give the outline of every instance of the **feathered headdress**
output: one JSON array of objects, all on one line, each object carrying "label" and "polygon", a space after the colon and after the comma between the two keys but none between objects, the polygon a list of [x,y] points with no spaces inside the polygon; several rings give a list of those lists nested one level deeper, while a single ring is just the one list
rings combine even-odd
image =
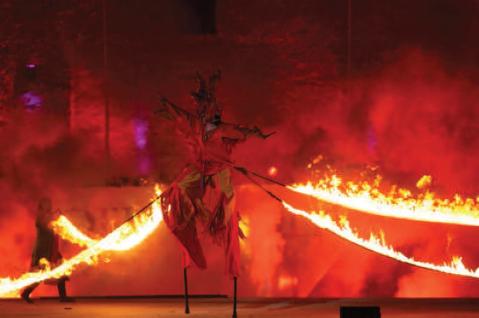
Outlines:
[{"label": "feathered headdress", "polygon": [[197,114],[205,124],[206,122],[221,121],[222,109],[216,99],[216,85],[220,78],[221,74],[219,70],[210,75],[208,83],[198,72],[196,75],[196,79],[198,83],[198,87],[197,91],[192,92],[191,94],[197,105]]}]

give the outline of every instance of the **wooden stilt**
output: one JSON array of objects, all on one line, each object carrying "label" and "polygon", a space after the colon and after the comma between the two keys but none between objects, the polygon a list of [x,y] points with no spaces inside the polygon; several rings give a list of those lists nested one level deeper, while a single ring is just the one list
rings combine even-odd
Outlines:
[{"label": "wooden stilt", "polygon": [[234,290],[233,307],[233,311],[232,318],[237,318],[237,277],[234,277]]},{"label": "wooden stilt", "polygon": [[185,308],[185,314],[189,314],[190,313],[189,302],[188,288],[187,275],[187,267],[184,267],[184,290]]}]

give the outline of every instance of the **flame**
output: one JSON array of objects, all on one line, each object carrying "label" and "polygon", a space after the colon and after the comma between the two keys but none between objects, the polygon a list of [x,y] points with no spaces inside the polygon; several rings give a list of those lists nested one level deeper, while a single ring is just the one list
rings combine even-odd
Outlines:
[{"label": "flame", "polygon": [[82,247],[90,247],[97,243],[98,241],[89,237],[89,236],[81,232],[68,218],[61,214],[57,219],[51,222],[51,226],[54,232],[62,238],[62,239],[78,245]]},{"label": "flame", "polygon": [[296,286],[298,283],[298,278],[294,276],[292,276],[285,274],[283,274],[279,276],[278,281],[278,289],[282,290]]},{"label": "flame", "polygon": [[416,186],[419,189],[423,189],[431,185],[432,181],[432,177],[429,175],[424,175],[417,181]]},{"label": "flame", "polygon": [[244,236],[244,238],[239,240],[241,251],[244,255],[250,256],[252,251],[251,249],[251,245],[247,243],[247,238],[249,237],[251,230],[249,217],[245,216],[242,215],[239,221],[239,227]]},{"label": "flame", "polygon": [[273,166],[271,166],[268,170],[268,175],[272,177],[276,176],[278,172],[278,171],[277,167]]},{"label": "flame", "polygon": [[[26,273],[15,279],[9,277],[0,279],[0,296],[15,296],[17,291],[30,285],[50,279],[69,275],[81,264],[94,265],[98,260],[98,256],[107,251],[126,251],[138,245],[156,229],[163,220],[160,204],[154,200],[149,210],[136,216],[128,222],[120,226],[100,240],[96,240],[83,233],[70,222],[65,216],[61,216],[53,222],[53,228],[63,238],[87,248],[57,267],[50,268],[50,264],[46,262],[43,270]],[[385,241],[384,233],[381,232],[379,236],[371,234],[368,240],[360,237],[350,226],[348,220],[344,217],[340,218],[339,224],[329,215],[323,212],[308,212],[295,208],[283,201],[283,206],[290,212],[305,218],[320,228],[331,232],[346,240],[369,250],[398,261],[422,268],[444,273],[475,278],[479,278],[479,267],[475,270],[469,269],[464,265],[460,256],[454,256],[450,262],[439,265],[423,261],[416,260],[397,251]],[[337,190],[341,183],[340,179],[336,178],[329,184],[335,184]],[[295,281],[283,280],[283,287]],[[162,192],[156,187],[157,199]]]},{"label": "flame", "polygon": [[[57,230],[62,226],[61,233],[70,239],[81,245],[89,247],[79,253],[75,256],[65,261],[60,265],[54,268],[46,268],[39,271],[26,273],[17,278],[0,278],[0,295],[5,296],[15,296],[17,291],[30,285],[36,283],[53,278],[59,278],[66,275],[70,275],[79,265],[84,264],[90,265],[96,263],[100,254],[109,251],[125,251],[134,247],[139,244],[155,230],[161,223],[163,219],[160,205],[156,200],[148,210],[134,217],[133,219],[117,228],[100,240],[95,241],[82,233],[70,222],[65,217],[57,219],[55,223]],[[156,189],[157,199],[161,193],[157,185]],[[65,234],[67,228],[73,229],[69,234]]]},{"label": "flame", "polygon": [[[437,198],[434,192],[427,191],[414,196],[410,190],[393,186],[388,194],[381,192],[379,188],[381,180],[379,175],[373,183],[363,182],[358,183],[350,181],[345,182],[338,176],[334,174],[321,179],[315,183],[309,181],[304,184],[297,184],[289,185],[288,188],[296,192],[308,195],[329,203],[342,206],[350,209],[381,216],[422,221],[455,224],[474,226],[479,226],[479,198],[463,198],[457,194],[451,199],[445,199]],[[416,183],[419,188],[427,187],[432,180],[430,176],[424,176]]]},{"label": "flame", "polygon": [[374,252],[401,262],[422,268],[449,274],[477,278],[479,278],[479,267],[475,270],[466,268],[462,261],[462,257],[458,256],[454,256],[450,263],[446,263],[439,265],[427,262],[415,260],[414,258],[406,256],[400,252],[396,251],[392,246],[387,245],[383,235],[379,237],[371,233],[369,239],[362,238],[355,232],[351,228],[346,218],[342,218],[339,225],[332,219],[330,215],[326,214],[322,211],[318,213],[314,212],[310,213],[293,207],[286,202],[282,202],[284,207],[290,212],[296,215],[302,216],[320,228],[327,230],[348,241]]}]

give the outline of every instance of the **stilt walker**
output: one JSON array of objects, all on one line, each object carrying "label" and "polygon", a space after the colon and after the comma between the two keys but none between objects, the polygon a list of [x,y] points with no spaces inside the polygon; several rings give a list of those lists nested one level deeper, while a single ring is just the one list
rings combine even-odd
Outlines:
[{"label": "stilt walker", "polygon": [[239,238],[244,236],[239,228],[239,213],[235,207],[235,196],[232,182],[233,172],[237,170],[231,158],[231,154],[235,145],[246,140],[250,135],[265,139],[272,134],[263,134],[259,128],[232,124],[222,121],[222,109],[216,100],[215,90],[217,81],[221,78],[218,70],[207,81],[197,73],[198,90],[192,93],[196,108],[196,112],[190,112],[176,105],[165,98],[161,99],[161,108],[155,112],[168,120],[175,120],[175,126],[179,134],[183,136],[190,151],[190,159],[179,175],[162,196],[162,208],[165,222],[169,228],[178,240],[183,250],[183,269],[185,297],[185,313],[190,313],[187,276],[187,269],[190,265],[190,260],[201,269],[207,268],[207,263],[197,235],[197,225],[201,226],[215,241],[225,247],[226,273],[233,278],[233,317],[237,317],[237,277],[239,276],[240,264]]}]

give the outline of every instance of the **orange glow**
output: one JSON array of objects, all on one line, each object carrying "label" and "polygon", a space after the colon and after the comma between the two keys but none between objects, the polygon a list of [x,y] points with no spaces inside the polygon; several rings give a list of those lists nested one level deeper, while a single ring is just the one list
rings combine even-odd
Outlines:
[{"label": "orange glow", "polygon": [[268,175],[272,177],[276,176],[278,172],[278,170],[275,166],[271,166],[268,170]]},{"label": "orange glow", "polygon": [[241,251],[246,255],[250,255],[251,253],[251,248],[247,243],[246,239],[247,239],[249,235],[251,230],[250,227],[250,221],[248,217],[246,216],[241,216],[241,218],[239,222],[239,226],[241,230],[245,237],[244,239],[240,239],[240,243]]},{"label": "orange glow", "polygon": [[290,288],[298,284],[298,278],[293,276],[282,274],[278,279],[278,288],[279,290],[283,290],[289,288]]}]

